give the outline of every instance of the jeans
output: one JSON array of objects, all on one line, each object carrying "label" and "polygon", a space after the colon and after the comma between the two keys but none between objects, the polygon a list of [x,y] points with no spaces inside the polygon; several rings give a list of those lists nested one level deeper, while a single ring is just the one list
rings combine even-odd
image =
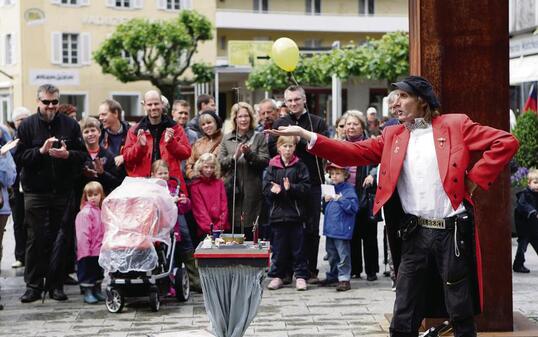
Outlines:
[{"label": "jeans", "polygon": [[330,266],[330,270],[326,273],[326,277],[328,280],[349,281],[351,277],[351,273],[350,240],[345,240],[326,237],[326,250],[328,255],[328,259]]}]

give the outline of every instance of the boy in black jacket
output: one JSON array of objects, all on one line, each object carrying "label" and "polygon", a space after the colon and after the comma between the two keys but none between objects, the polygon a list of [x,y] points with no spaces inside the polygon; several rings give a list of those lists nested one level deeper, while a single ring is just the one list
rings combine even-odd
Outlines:
[{"label": "boy in black jacket", "polygon": [[273,235],[272,248],[273,256],[269,276],[273,278],[268,287],[271,291],[283,287],[282,279],[287,273],[287,260],[290,255],[293,261],[293,269],[296,279],[296,289],[301,291],[307,289],[306,280],[309,276],[306,259],[303,248],[305,212],[303,204],[310,187],[308,169],[294,153],[297,142],[297,137],[278,137],[277,147],[280,154],[271,159],[264,178],[263,187],[264,194],[271,205],[269,213],[269,221]]},{"label": "boy in black jacket", "polygon": [[516,254],[513,265],[514,272],[524,273],[528,273],[531,271],[524,266],[525,257],[524,256],[529,242],[538,254],[538,169],[531,169],[528,174],[528,188],[522,191],[517,194],[517,205],[514,211],[515,221],[518,238],[518,245]]}]

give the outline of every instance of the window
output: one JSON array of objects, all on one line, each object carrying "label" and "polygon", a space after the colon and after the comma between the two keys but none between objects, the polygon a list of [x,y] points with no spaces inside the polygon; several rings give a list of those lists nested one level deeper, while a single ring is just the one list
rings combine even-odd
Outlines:
[{"label": "window", "polygon": [[256,12],[267,12],[268,10],[268,0],[253,0],[253,10]]},{"label": "window", "polygon": [[304,47],[307,49],[312,50],[319,49],[321,46],[321,40],[319,39],[308,39],[304,41]]},{"label": "window", "polygon": [[89,5],[89,1],[91,0],[52,0],[52,3],[55,4],[65,6],[85,6]]},{"label": "window", "polygon": [[306,0],[306,14],[320,14],[321,10],[321,0]]},{"label": "window", "polygon": [[87,95],[85,94],[68,94],[62,93],[60,96],[60,104],[69,104],[75,106],[75,107],[77,111],[77,120],[79,120],[87,115],[86,109],[87,99]]},{"label": "window", "polygon": [[191,0],[157,0],[157,5],[158,9],[165,10],[174,11],[178,11],[184,9],[191,9],[192,7]]},{"label": "window", "polygon": [[79,35],[75,34],[64,33],[62,36],[62,64],[79,64],[79,41],[78,43]]},{"label": "window", "polygon": [[136,9],[143,8],[143,0],[106,0],[106,5],[107,7],[118,8],[123,8],[127,9],[136,8]]},{"label": "window", "polygon": [[140,93],[112,93],[112,98],[120,103],[124,112],[124,118],[131,116],[142,116],[141,106],[140,101]]},{"label": "window", "polygon": [[374,0],[359,0],[359,14],[367,15],[371,15],[374,14]]},{"label": "window", "polygon": [[52,34],[51,63],[55,64],[72,65],[87,65],[91,63],[91,54],[90,33],[67,33],[53,32]]}]

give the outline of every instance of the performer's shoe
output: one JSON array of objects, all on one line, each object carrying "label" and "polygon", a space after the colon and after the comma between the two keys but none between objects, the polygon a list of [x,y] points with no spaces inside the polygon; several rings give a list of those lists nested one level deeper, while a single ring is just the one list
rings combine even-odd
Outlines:
[{"label": "performer's shoe", "polygon": [[513,271],[519,273],[530,273],[530,270],[523,265],[519,266],[516,267],[516,266],[513,267]]}]

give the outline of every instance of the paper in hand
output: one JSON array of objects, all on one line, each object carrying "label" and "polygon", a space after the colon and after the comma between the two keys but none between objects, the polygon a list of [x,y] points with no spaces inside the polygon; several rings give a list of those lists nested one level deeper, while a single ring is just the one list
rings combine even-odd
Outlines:
[{"label": "paper in hand", "polygon": [[334,196],[336,194],[335,191],[334,185],[326,184],[322,184],[321,187],[321,193],[322,197],[326,195]]}]

